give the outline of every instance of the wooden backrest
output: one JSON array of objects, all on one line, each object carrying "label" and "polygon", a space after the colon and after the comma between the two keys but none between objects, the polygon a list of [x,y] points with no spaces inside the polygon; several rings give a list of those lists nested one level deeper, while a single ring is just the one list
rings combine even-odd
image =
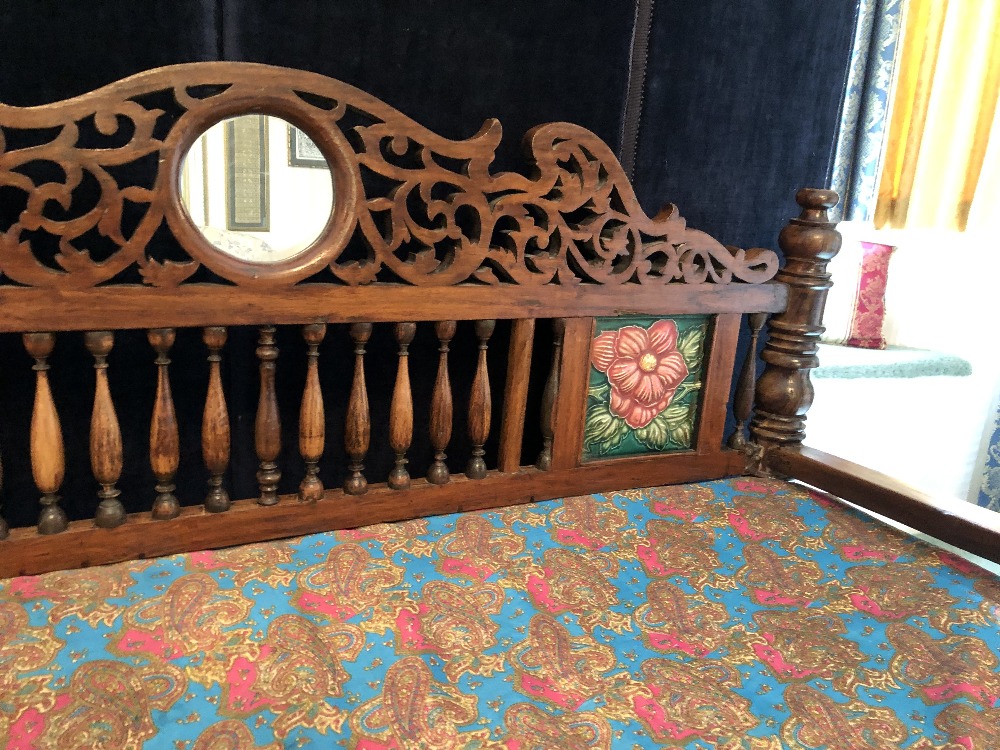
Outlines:
[{"label": "wooden backrest", "polygon": [[[252,541],[315,530],[592,491],[722,476],[742,469],[743,455],[724,448],[723,431],[741,316],[750,312],[753,331],[786,303],[787,286],[770,281],[779,268],[775,252],[731,248],[688,226],[673,205],[651,218],[644,214],[613,152],[590,131],[565,123],[542,125],[526,134],[526,172],[490,172],[501,126],[492,119],[467,141],[443,139],[357,88],[314,74],[244,63],[199,63],[152,70],[68,101],[27,109],[0,106],[0,332],[19,332],[36,366],[30,434],[31,471],[41,499],[37,528],[14,529],[0,547],[0,575]],[[278,263],[247,262],[221,251],[203,235],[181,202],[180,165],[202,132],[225,118],[248,113],[277,115],[310,137],[328,163],[335,191],[334,207],[319,237],[306,250]],[[65,470],[63,430],[47,377],[53,346],[80,331],[95,366],[88,446],[98,499],[94,519],[69,522],[57,501]],[[258,497],[233,502],[223,486],[232,446],[227,396],[220,373],[229,326],[256,326],[259,391],[255,421]],[[329,410],[318,374],[327,326],[347,327],[355,361],[343,425],[349,475],[341,489],[324,488],[320,480]],[[389,323],[398,355],[391,402],[388,437],[396,462],[388,477],[365,476],[371,426],[365,357],[374,324]],[[199,435],[177,423],[168,357],[178,328],[202,328],[207,389]],[[115,410],[114,331],[145,329],[157,372],[156,395],[143,415]],[[300,326],[307,348],[306,376],[298,409],[298,446],[284,445],[274,376],[281,363],[275,341],[276,326]],[[122,467],[121,418],[149,421],[149,459],[156,477],[147,512],[126,515],[116,488]],[[448,346],[458,326],[470,326],[478,342],[464,435],[454,435]],[[497,319],[512,320],[496,464],[486,466],[483,447],[493,430],[487,352]],[[408,358],[416,331],[433,327],[439,358],[429,403],[413,403]],[[204,498],[174,497],[181,442],[199,440],[210,479]],[[525,414],[536,321],[554,320],[543,401],[537,414]],[[406,460],[414,429],[428,429],[436,457],[426,479],[408,476]],[[297,447],[305,466],[298,496],[278,496],[278,456]],[[522,466],[524,420],[540,421],[545,446],[535,466]],[[448,443],[467,439],[472,457],[463,475],[446,466]],[[8,505],[37,499],[4,497]]]}]

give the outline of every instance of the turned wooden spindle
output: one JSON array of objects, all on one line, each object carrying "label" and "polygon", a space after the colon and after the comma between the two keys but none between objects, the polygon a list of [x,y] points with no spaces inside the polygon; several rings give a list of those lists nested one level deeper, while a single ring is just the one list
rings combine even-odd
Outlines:
[{"label": "turned wooden spindle", "polygon": [[94,519],[97,526],[105,528],[116,527],[125,521],[125,511],[120,499],[120,491],[115,486],[120,477],[123,465],[122,439],[118,420],[111,397],[107,373],[108,366],[107,358],[113,346],[114,340],[112,331],[94,331],[85,333],[85,345],[95,360],[96,388],[90,430],[90,455],[93,474],[101,488],[97,494],[100,500]]},{"label": "turned wooden spindle", "polygon": [[42,508],[39,516],[37,528],[40,534],[53,534],[66,530],[68,522],[65,512],[58,504],[59,498],[58,494],[65,476],[65,458],[63,437],[60,423],[48,380],[48,359],[55,345],[55,336],[51,333],[28,333],[23,335],[24,346],[35,362],[33,369],[36,374],[36,385],[30,432],[30,447],[32,474],[36,485],[42,494],[41,501]]},{"label": "turned wooden spindle", "polygon": [[325,410],[318,372],[319,347],[325,337],[327,328],[325,324],[319,323],[303,326],[303,336],[308,346],[306,380],[300,410],[299,441],[299,449],[306,466],[306,473],[299,487],[298,497],[301,502],[315,502],[323,498],[324,486],[318,475],[319,471],[318,465],[325,449]]},{"label": "turned wooden spindle", "polygon": [[345,481],[344,490],[347,494],[360,495],[367,491],[367,481],[363,473],[364,461],[369,447],[370,435],[370,417],[364,369],[365,346],[371,335],[372,323],[355,323],[350,326],[350,335],[354,343],[355,362],[353,380],[345,423],[345,448],[349,458],[348,467],[350,474]]},{"label": "turned wooden spindle", "polygon": [[553,331],[553,343],[552,358],[550,370],[543,393],[541,405],[541,430],[543,445],[536,463],[538,469],[548,471],[551,467],[555,417],[555,409],[559,387],[559,371],[561,360],[561,354],[565,330],[565,319],[553,319],[552,323]]},{"label": "turned wooden spindle", "polygon": [[281,449],[281,430],[275,383],[275,374],[278,349],[275,345],[275,336],[276,330],[274,326],[261,326],[256,353],[259,361],[260,385],[259,398],[255,424],[255,446],[259,464],[257,477],[260,493],[257,503],[268,506],[278,503],[278,485],[281,475],[277,462]]},{"label": "turned wooden spindle", "polygon": [[152,517],[161,520],[175,518],[180,512],[180,505],[174,493],[175,488],[174,479],[179,466],[179,439],[177,418],[170,386],[168,368],[170,361],[168,354],[175,341],[175,330],[170,328],[148,330],[147,337],[157,355],[155,361],[157,368],[157,388],[150,428],[150,464],[157,483],[155,487],[157,495],[152,508]]},{"label": "turned wooden spindle", "polygon": [[757,384],[755,409],[750,428],[752,441],[764,448],[801,444],[805,436],[805,415],[812,403],[813,391],[809,371],[818,365],[818,343],[823,330],[822,318],[828,291],[832,285],[827,266],[840,249],[841,237],[828,217],[828,210],[838,203],[837,193],[831,190],[803,189],[795,197],[802,210],[800,216],[791,220],[779,235],[779,243],[787,262],[775,279],[788,285],[788,302],[785,311],[772,317],[768,324],[768,339],[761,355],[766,365]]},{"label": "turned wooden spindle", "polygon": [[434,460],[428,472],[427,479],[430,483],[441,485],[449,482],[449,471],[445,463],[446,454],[445,450],[450,442],[453,422],[453,406],[451,389],[448,371],[448,361],[449,345],[457,330],[456,321],[443,321],[435,323],[435,332],[439,340],[439,364],[431,399],[429,427],[431,444],[434,450]]},{"label": "turned wooden spindle", "polygon": [[[0,516],[0,540],[6,539],[9,534],[9,528],[8,524],[1,513]],[[2,511],[2,500],[3,478],[3,470],[2,455],[0,455],[0,511]]]},{"label": "turned wooden spindle", "polygon": [[733,409],[737,424],[736,429],[730,437],[727,445],[732,449],[742,451],[746,450],[748,444],[745,434],[745,427],[751,416],[753,403],[756,378],[757,349],[759,334],[767,317],[767,313],[752,313],[748,317],[751,334],[750,344],[739,377],[734,398]]},{"label": "turned wooden spindle", "polygon": [[230,425],[228,411],[221,379],[221,351],[227,341],[227,332],[225,327],[206,327],[203,332],[203,341],[208,349],[209,375],[208,387],[202,421],[202,450],[204,463],[210,474],[208,482],[209,489],[204,504],[205,510],[209,512],[224,512],[230,507],[230,498],[222,483],[222,477],[228,467],[230,456]]},{"label": "turned wooden spindle", "polygon": [[467,464],[466,475],[472,479],[481,479],[486,476],[487,468],[483,457],[485,453],[484,445],[489,436],[492,406],[487,364],[487,355],[488,341],[495,328],[495,320],[480,320],[475,322],[475,332],[478,339],[478,361],[470,395],[468,422],[468,432],[472,447],[472,454]]},{"label": "turned wooden spindle", "polygon": [[416,330],[416,324],[411,322],[396,323],[394,329],[395,337],[399,347],[397,371],[390,409],[390,445],[395,454],[395,465],[388,478],[388,486],[393,489],[409,489],[411,479],[406,467],[406,453],[412,441],[413,421],[413,406],[410,383],[408,360],[408,348],[414,337]]}]

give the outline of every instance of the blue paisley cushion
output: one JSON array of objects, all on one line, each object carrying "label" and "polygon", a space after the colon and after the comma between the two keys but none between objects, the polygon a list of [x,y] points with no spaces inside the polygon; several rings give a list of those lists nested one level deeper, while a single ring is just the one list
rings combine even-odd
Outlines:
[{"label": "blue paisley cushion", "polygon": [[516,750],[563,748],[803,748],[996,750],[1000,723],[1000,581],[995,576],[791,484],[755,479],[734,480],[582,496],[495,511],[437,517],[225,550],[0,581],[0,734],[7,748],[161,748],[195,750],[214,748],[469,748]]}]

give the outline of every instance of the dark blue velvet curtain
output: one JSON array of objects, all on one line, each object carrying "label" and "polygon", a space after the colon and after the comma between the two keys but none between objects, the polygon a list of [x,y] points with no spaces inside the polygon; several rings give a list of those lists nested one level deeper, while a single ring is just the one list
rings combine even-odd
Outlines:
[{"label": "dark blue velvet curtain", "polygon": [[[78,94],[133,73],[169,63],[221,59],[256,61],[317,71],[366,89],[432,129],[453,138],[471,136],[486,117],[499,117],[506,131],[496,168],[514,167],[520,138],[531,125],[565,119],[592,129],[615,149],[620,148],[630,79],[643,81],[636,153],[636,189],[647,212],[674,201],[690,222],[732,245],[774,247],[777,231],[795,210],[792,198],[797,187],[828,184],[856,12],[855,2],[820,3],[780,0],[660,0],[643,16],[650,32],[646,76],[635,78],[644,59],[632,50],[647,29],[637,28],[635,4],[603,0],[426,0],[420,4],[353,0],[280,3],[263,0],[175,0],[166,4],[105,0],[71,3],[48,0],[8,0],[0,5],[0,101],[18,105],[39,104]],[[91,362],[77,341],[64,337],[53,361],[53,385],[63,416],[69,464],[64,496],[82,501],[67,511],[80,518],[92,515],[94,491],[86,453],[86,427],[93,386],[85,374]],[[34,497],[25,441],[30,416],[31,370],[18,337],[4,336],[0,348],[0,448],[7,466],[7,497]],[[145,457],[149,424],[142,419],[152,401],[152,364],[121,365],[112,355],[112,384],[124,431],[127,471],[120,484],[128,507],[149,506],[153,482]],[[251,331],[234,331],[227,376],[235,429],[235,495],[253,494],[252,423],[257,384]],[[198,434],[198,401],[203,397],[204,353],[195,333],[178,339],[172,370],[176,391],[190,394],[190,408],[177,404],[186,434]],[[282,403],[294,404],[301,386],[302,344],[291,334],[282,341]],[[194,502],[203,497],[205,477],[194,440],[183,457],[178,494]],[[372,351],[371,392],[390,393],[391,345]],[[286,425],[287,466],[281,491],[292,491],[302,468],[296,458],[293,414]],[[335,486],[344,464],[335,425],[331,424],[325,481]],[[6,505],[5,513],[15,526],[33,523],[38,508]],[[116,349],[134,353],[148,350],[142,333],[119,335]],[[490,350],[502,376],[506,328],[500,325]],[[375,452],[370,459],[372,476],[384,476],[392,457]],[[457,340],[455,383],[470,379],[462,370],[463,348],[475,342]],[[413,474],[420,474],[427,446],[415,442]],[[537,428],[529,425],[525,459],[537,449]],[[331,357],[328,369],[331,382],[342,375]],[[464,457],[460,449],[453,458],[459,471]],[[385,417],[373,403],[375,424]],[[58,372],[77,374],[61,381]],[[372,446],[386,441],[376,433]]]}]

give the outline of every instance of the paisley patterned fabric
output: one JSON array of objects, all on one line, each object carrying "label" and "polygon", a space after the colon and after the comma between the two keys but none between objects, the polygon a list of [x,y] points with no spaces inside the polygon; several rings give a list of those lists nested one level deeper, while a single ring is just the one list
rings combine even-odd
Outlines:
[{"label": "paisley patterned fabric", "polygon": [[422,748],[536,749],[643,748],[989,750],[1000,746],[1000,578],[787,483],[754,479],[733,480],[577,497],[490,512],[455,515],[78,571],[0,581],[0,735],[9,749],[46,748],[212,750],[313,747],[394,750]]}]

